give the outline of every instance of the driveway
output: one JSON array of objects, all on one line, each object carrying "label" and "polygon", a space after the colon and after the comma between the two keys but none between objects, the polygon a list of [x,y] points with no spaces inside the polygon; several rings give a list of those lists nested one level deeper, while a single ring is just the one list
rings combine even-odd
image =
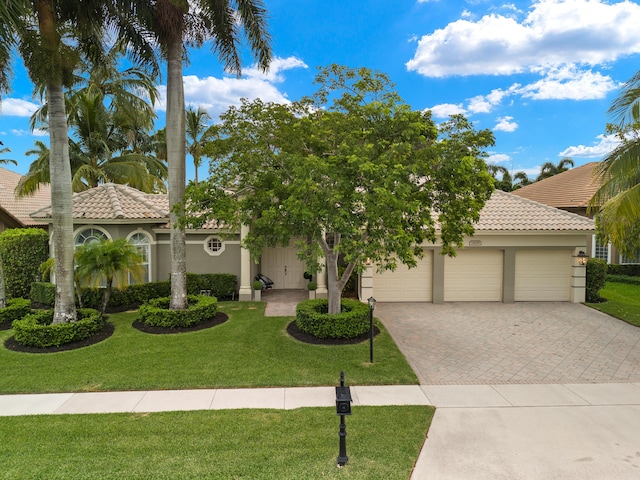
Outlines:
[{"label": "driveway", "polygon": [[640,329],[579,304],[565,303],[505,303],[379,303],[374,314],[383,322],[417,374],[422,385],[559,384],[584,383],[611,383],[640,382]]}]

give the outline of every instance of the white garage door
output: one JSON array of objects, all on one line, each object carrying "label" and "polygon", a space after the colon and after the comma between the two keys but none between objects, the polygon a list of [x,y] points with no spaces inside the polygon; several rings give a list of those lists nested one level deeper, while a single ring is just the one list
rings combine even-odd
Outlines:
[{"label": "white garage door", "polygon": [[571,280],[572,252],[568,250],[521,250],[516,252],[515,279],[515,286],[514,297],[515,301],[570,301]]},{"label": "white garage door", "polygon": [[402,301],[417,302],[428,302],[432,301],[432,270],[433,252],[429,250],[425,252],[425,256],[419,261],[417,266],[411,269],[400,263],[395,271],[385,271],[381,273],[374,272],[373,277],[373,295],[377,301],[394,302]]},{"label": "white garage door", "polygon": [[445,257],[444,274],[444,301],[502,301],[503,265],[503,251],[497,250],[474,249],[458,251],[456,257]]}]

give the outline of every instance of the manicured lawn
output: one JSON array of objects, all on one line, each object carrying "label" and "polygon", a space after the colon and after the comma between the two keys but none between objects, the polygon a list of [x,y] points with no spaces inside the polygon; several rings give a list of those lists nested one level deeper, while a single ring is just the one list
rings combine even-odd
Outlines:
[{"label": "manicured lawn", "polygon": [[[220,309],[230,316],[227,322],[212,328],[195,332],[166,335],[154,335],[140,332],[131,326],[138,313],[130,312],[110,315],[109,319],[115,326],[114,334],[103,342],[77,350],[44,354],[20,353],[0,347],[0,363],[2,370],[0,377],[0,393],[26,393],[131,390],[289,386],[338,385],[340,371],[344,369],[347,385],[418,384],[417,378],[383,326],[379,324],[382,333],[375,338],[375,364],[369,364],[369,346],[367,341],[356,345],[328,346],[309,345],[293,339],[285,331],[293,317],[263,317],[264,304],[248,302],[223,302]],[[0,332],[0,343],[12,336],[12,330]]]},{"label": "manicured lawn", "polygon": [[357,407],[347,419],[347,446],[348,464],[340,470],[335,466],[338,453],[338,419],[333,408],[306,408],[288,411],[264,410],[242,410],[130,414],[5,417],[0,424],[3,456],[0,478],[95,479],[328,479],[408,479],[423,442],[433,414],[432,407]]},{"label": "manicured lawn", "polygon": [[600,295],[608,301],[594,304],[587,304],[596,309],[632,324],[640,327],[640,286],[615,282],[607,282],[604,288],[600,291]]}]

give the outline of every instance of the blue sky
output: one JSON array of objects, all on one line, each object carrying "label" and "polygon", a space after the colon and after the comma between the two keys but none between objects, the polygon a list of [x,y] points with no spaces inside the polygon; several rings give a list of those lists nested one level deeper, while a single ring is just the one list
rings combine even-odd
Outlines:
[{"label": "blue sky", "polygon": [[[275,62],[266,76],[252,68],[250,55],[246,56],[243,76],[239,79],[225,75],[209,48],[190,52],[190,63],[184,68],[186,103],[206,108],[214,118],[242,97],[285,102],[313,93],[316,68],[333,63],[379,70],[388,74],[402,97],[415,109],[431,109],[437,122],[446,119],[450,113],[463,113],[479,128],[489,128],[495,132],[496,146],[489,149],[489,161],[515,171],[522,170],[535,177],[544,162],[556,162],[568,155],[577,165],[599,160],[615,147],[615,140],[606,135],[607,110],[622,86],[640,67],[640,2],[592,0],[550,0],[503,2],[492,0],[397,0],[393,2],[378,0],[266,0]],[[1,156],[18,160],[19,167],[9,167],[24,174],[33,158],[23,155],[37,140],[48,141],[48,137],[28,132],[28,118],[38,105],[26,75],[16,63],[12,93],[3,96],[0,117],[0,141],[13,152]],[[155,106],[159,116],[156,127],[164,126],[164,101]],[[193,167],[187,158],[188,177],[193,178]]]}]

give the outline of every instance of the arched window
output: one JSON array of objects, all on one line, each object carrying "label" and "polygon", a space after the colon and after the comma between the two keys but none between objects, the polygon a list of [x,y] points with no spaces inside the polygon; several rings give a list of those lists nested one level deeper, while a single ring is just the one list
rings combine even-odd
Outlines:
[{"label": "arched window", "polygon": [[[142,233],[135,233],[130,236],[128,241],[135,246],[139,254],[142,258],[142,266],[144,272],[140,281],[140,283],[146,283],[150,282],[150,241],[148,236]],[[133,277],[129,274],[129,284],[137,283]]]},{"label": "arched window", "polygon": [[103,231],[93,227],[80,231],[76,236],[74,244],[76,248],[81,245],[107,240],[108,236]]}]

